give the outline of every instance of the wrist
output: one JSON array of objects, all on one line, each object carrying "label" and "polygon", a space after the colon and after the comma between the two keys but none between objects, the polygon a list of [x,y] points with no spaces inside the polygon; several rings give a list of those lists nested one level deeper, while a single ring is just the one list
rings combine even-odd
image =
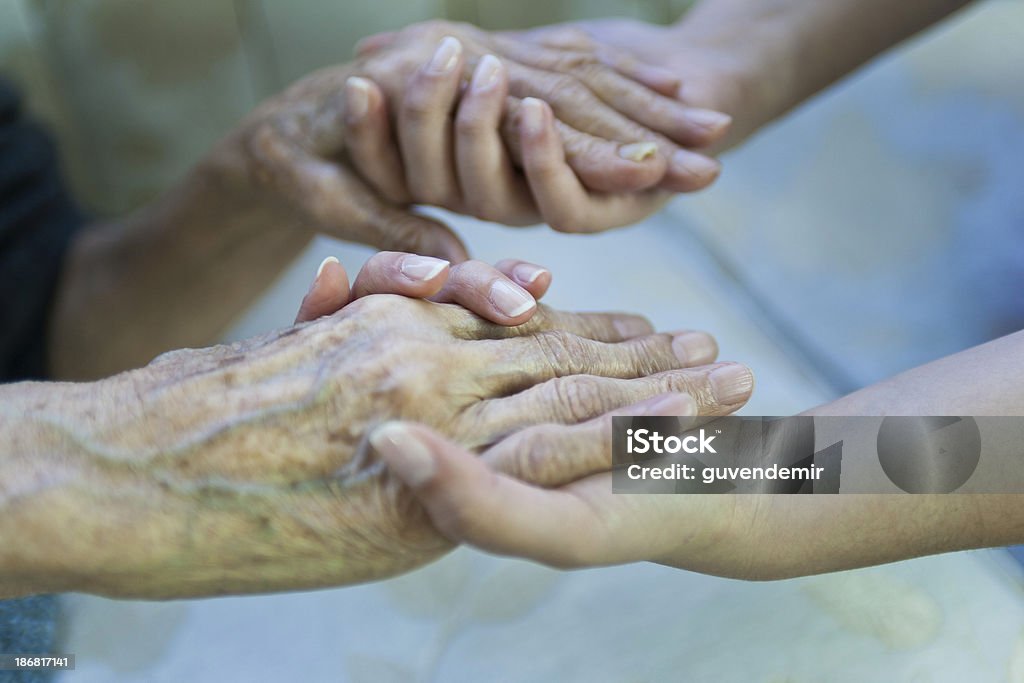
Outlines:
[{"label": "wrist", "polygon": [[53,308],[50,341],[50,374],[63,379],[94,379],[143,365],[155,356],[172,348],[205,346],[216,340],[234,317],[250,303],[305,248],[311,233],[291,225],[257,200],[258,194],[253,192],[248,203],[233,179],[225,177],[214,165],[204,162],[176,187],[157,200],[123,220],[84,231],[70,248]]},{"label": "wrist", "polygon": [[[713,11],[714,3],[703,3],[669,28],[663,42],[667,56],[665,63],[679,74],[683,83],[679,96],[688,104],[724,112],[733,117],[734,122],[726,141],[718,147],[719,151],[735,146],[796,104],[799,77],[798,60],[782,27],[765,17],[733,17]],[[710,5],[711,11],[702,12],[704,5]]]}]

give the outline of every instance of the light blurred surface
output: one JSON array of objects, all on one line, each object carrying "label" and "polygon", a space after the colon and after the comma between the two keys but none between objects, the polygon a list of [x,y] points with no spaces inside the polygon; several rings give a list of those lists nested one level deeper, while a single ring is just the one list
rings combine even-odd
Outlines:
[{"label": "light blurred surface", "polygon": [[[451,217],[481,259],[520,256],[548,265],[556,276],[548,302],[567,309],[635,309],[664,329],[701,328],[715,332],[725,358],[748,362],[759,377],[749,414],[790,414],[891,373],[988,338],[1021,322],[1024,125],[1023,4],[1014,0],[991,0],[827,94],[727,159],[726,174],[714,191],[676,201],[667,211],[632,229],[591,238],[504,229]],[[63,650],[78,655],[78,669],[62,681],[387,681],[540,680],[640,681],[1024,681],[1024,617],[1019,570],[1002,552],[963,553],[813,579],[764,584],[725,581],[647,565],[566,574],[461,549],[435,565],[391,582],[315,593],[166,603],[118,602],[85,596],[68,597]],[[127,0],[0,0],[0,60],[32,87],[33,105],[57,127],[80,192],[94,208],[110,213],[132,207],[166,186],[257,100],[310,68],[345,58],[357,36],[439,14],[497,25],[609,12],[666,19],[683,3],[658,0],[567,1],[512,4],[482,0],[339,2],[333,0],[168,2],[152,13]],[[321,238],[232,331],[234,338],[288,323],[321,258],[334,253],[353,271],[369,252]],[[195,46],[187,60],[179,59],[182,45]]]}]

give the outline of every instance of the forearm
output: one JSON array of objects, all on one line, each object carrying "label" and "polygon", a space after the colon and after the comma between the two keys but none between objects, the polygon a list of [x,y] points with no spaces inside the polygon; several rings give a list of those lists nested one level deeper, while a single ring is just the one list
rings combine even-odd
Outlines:
[{"label": "forearm", "polygon": [[93,383],[25,383],[0,386],[0,597],[67,590],[147,599],[311,588],[364,581],[401,572],[440,554],[448,548],[400,498],[401,492],[383,480],[373,458],[361,450],[365,429],[381,418],[381,411],[368,394],[340,390],[344,386],[361,386],[352,375],[367,365],[365,358],[338,368],[341,350],[361,324],[345,320],[280,331],[234,344],[165,354],[149,365]]},{"label": "forearm", "polygon": [[[999,494],[887,495],[847,495],[739,497],[736,532],[747,541],[736,546],[749,560],[751,578],[779,578],[860,567],[942,552],[1024,543],[1024,495]],[[912,370],[804,413],[808,415],[869,416],[894,415],[942,416],[955,415],[991,415],[1024,416],[1024,332],[1020,332]]]},{"label": "forearm", "polygon": [[76,409],[75,394],[92,390],[98,403],[103,401],[101,386],[27,382],[0,386],[0,537],[0,597],[10,597],[43,592],[54,592],[76,588],[71,576],[79,556],[62,532],[74,522],[74,514],[67,504],[65,493],[82,475],[72,434],[84,416]]},{"label": "forearm", "polygon": [[178,187],[126,219],[83,231],[67,256],[51,323],[50,362],[52,376],[63,379],[88,379],[101,377],[144,364],[160,353],[173,348],[205,346],[216,339],[238,313],[253,301],[305,246],[310,234],[300,226],[285,225],[262,207],[232,200],[232,188],[219,186],[216,174],[197,171]]},{"label": "forearm", "polygon": [[703,103],[710,106],[719,106],[734,117],[734,128],[728,144],[736,144],[753,132],[889,48],[940,20],[967,4],[971,0],[833,0],[825,3],[815,0],[701,0],[672,30],[676,47],[668,63],[678,62],[683,70],[692,50],[709,50],[719,55],[721,63],[728,67],[724,77],[732,79],[722,102]]},{"label": "forearm", "polygon": [[807,411],[806,415],[923,415],[997,415],[1024,416],[1024,330],[913,369],[829,403]]}]

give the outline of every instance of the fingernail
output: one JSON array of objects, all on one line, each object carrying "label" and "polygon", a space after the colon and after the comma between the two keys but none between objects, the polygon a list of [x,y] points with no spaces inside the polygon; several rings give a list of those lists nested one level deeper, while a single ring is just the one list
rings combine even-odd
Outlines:
[{"label": "fingernail", "polygon": [[495,56],[488,54],[483,57],[478,64],[473,76],[471,86],[474,90],[481,91],[486,90],[492,86],[497,82],[501,63]]},{"label": "fingernail", "polygon": [[690,366],[705,364],[713,361],[717,353],[717,347],[712,337],[706,333],[696,332],[685,332],[675,336],[672,341],[672,349],[680,362]]},{"label": "fingernail", "polygon": [[532,284],[542,275],[550,271],[532,264],[524,263],[520,263],[515,266],[512,271],[513,275],[519,282],[527,284]]},{"label": "fingernail", "polygon": [[700,127],[708,129],[712,132],[717,132],[728,126],[732,123],[732,117],[727,114],[711,110],[703,109],[690,109],[686,111],[685,116],[688,121]]},{"label": "fingernail", "polygon": [[370,443],[386,464],[391,472],[409,486],[417,487],[432,479],[436,472],[436,464],[430,451],[425,444],[410,431],[407,426],[399,422],[387,422],[373,430],[369,437]]},{"label": "fingernail", "polygon": [[325,267],[330,263],[340,263],[336,257],[332,256],[328,256],[321,262],[317,270],[316,279],[318,279],[322,273]]},{"label": "fingernail", "polygon": [[527,134],[533,136],[541,134],[544,128],[544,112],[542,102],[538,99],[527,97],[522,101],[521,108],[521,122],[524,129]]},{"label": "fingernail", "polygon": [[677,169],[689,175],[702,179],[717,176],[721,170],[721,165],[717,160],[686,150],[679,150],[673,154],[672,161],[672,165]]},{"label": "fingernail", "polygon": [[520,287],[504,279],[498,279],[491,286],[489,299],[499,311],[508,317],[513,318],[520,316],[536,306],[536,302],[530,294]]},{"label": "fingernail", "polygon": [[652,142],[640,142],[623,145],[619,148],[618,152],[619,156],[625,159],[636,162],[640,162],[655,156],[657,152],[657,145]]},{"label": "fingernail", "polygon": [[438,48],[433,56],[429,65],[430,70],[436,73],[441,74],[447,73],[453,69],[460,55],[462,48],[461,43],[455,38],[447,35],[441,42]]},{"label": "fingernail", "polygon": [[411,255],[403,257],[400,268],[403,275],[411,280],[418,281],[428,281],[432,279],[450,265],[449,261],[430,257],[415,255]]},{"label": "fingernail", "polygon": [[729,364],[716,369],[709,375],[709,381],[715,397],[720,404],[728,405],[742,402],[747,399],[752,391],[754,382],[753,374],[744,366],[736,364]]},{"label": "fingernail", "polygon": [[613,319],[612,324],[616,330],[623,339],[629,339],[650,334],[652,330],[651,326],[645,319],[637,317],[620,317]]},{"label": "fingernail", "polygon": [[671,394],[665,396],[657,397],[648,401],[643,402],[636,407],[641,410],[636,415],[690,416],[697,415],[697,408],[694,399],[687,394]]},{"label": "fingernail", "polygon": [[350,121],[356,121],[366,116],[369,108],[369,92],[370,88],[368,80],[358,77],[349,77],[346,82],[345,103],[345,116]]}]

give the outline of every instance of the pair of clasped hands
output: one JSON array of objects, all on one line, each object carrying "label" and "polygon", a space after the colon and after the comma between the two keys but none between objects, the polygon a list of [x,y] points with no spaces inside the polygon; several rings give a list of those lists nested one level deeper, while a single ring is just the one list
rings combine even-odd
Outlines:
[{"label": "pair of clasped hands", "polygon": [[[467,441],[463,447],[421,424],[387,422],[370,433],[369,445],[425,511],[431,525],[446,539],[564,567],[609,564],[643,559],[667,561],[681,547],[693,558],[720,535],[720,527],[679,529],[695,502],[611,495],[611,418],[615,415],[725,415],[744,405],[754,385],[749,369],[736,364],[716,363],[717,345],[705,332],[658,334],[641,318],[629,316],[574,317],[573,321],[536,305],[551,284],[551,273],[536,264],[510,259],[492,266],[464,259],[463,245],[444,226],[416,217],[420,248],[461,263],[394,252],[381,252],[368,261],[350,289],[345,271],[333,258],[325,261],[301,308],[297,322],[330,315],[369,293],[388,293],[452,303],[508,329],[502,336],[538,333],[525,344],[542,347],[552,380],[518,395],[523,402],[556,400],[551,423],[531,426],[525,421],[500,426],[486,410],[473,417],[508,435],[495,443]],[[344,81],[342,117],[347,158],[360,178],[391,205],[428,204],[512,226],[545,222],[563,232],[594,232],[637,221],[656,210],[674,193],[701,190],[718,178],[719,162],[694,150],[717,143],[730,127],[728,115],[689,107],[675,97],[681,84],[667,72],[597,48],[578,32],[553,30],[504,39],[462,27],[463,40],[446,34],[408,82],[393,82],[389,60],[374,60],[402,41],[402,34],[381,35],[361,43],[365,71]],[[554,63],[575,76],[551,75],[540,81],[529,70]],[[545,99],[525,95],[537,86]],[[415,59],[403,50],[390,59]]]}]

